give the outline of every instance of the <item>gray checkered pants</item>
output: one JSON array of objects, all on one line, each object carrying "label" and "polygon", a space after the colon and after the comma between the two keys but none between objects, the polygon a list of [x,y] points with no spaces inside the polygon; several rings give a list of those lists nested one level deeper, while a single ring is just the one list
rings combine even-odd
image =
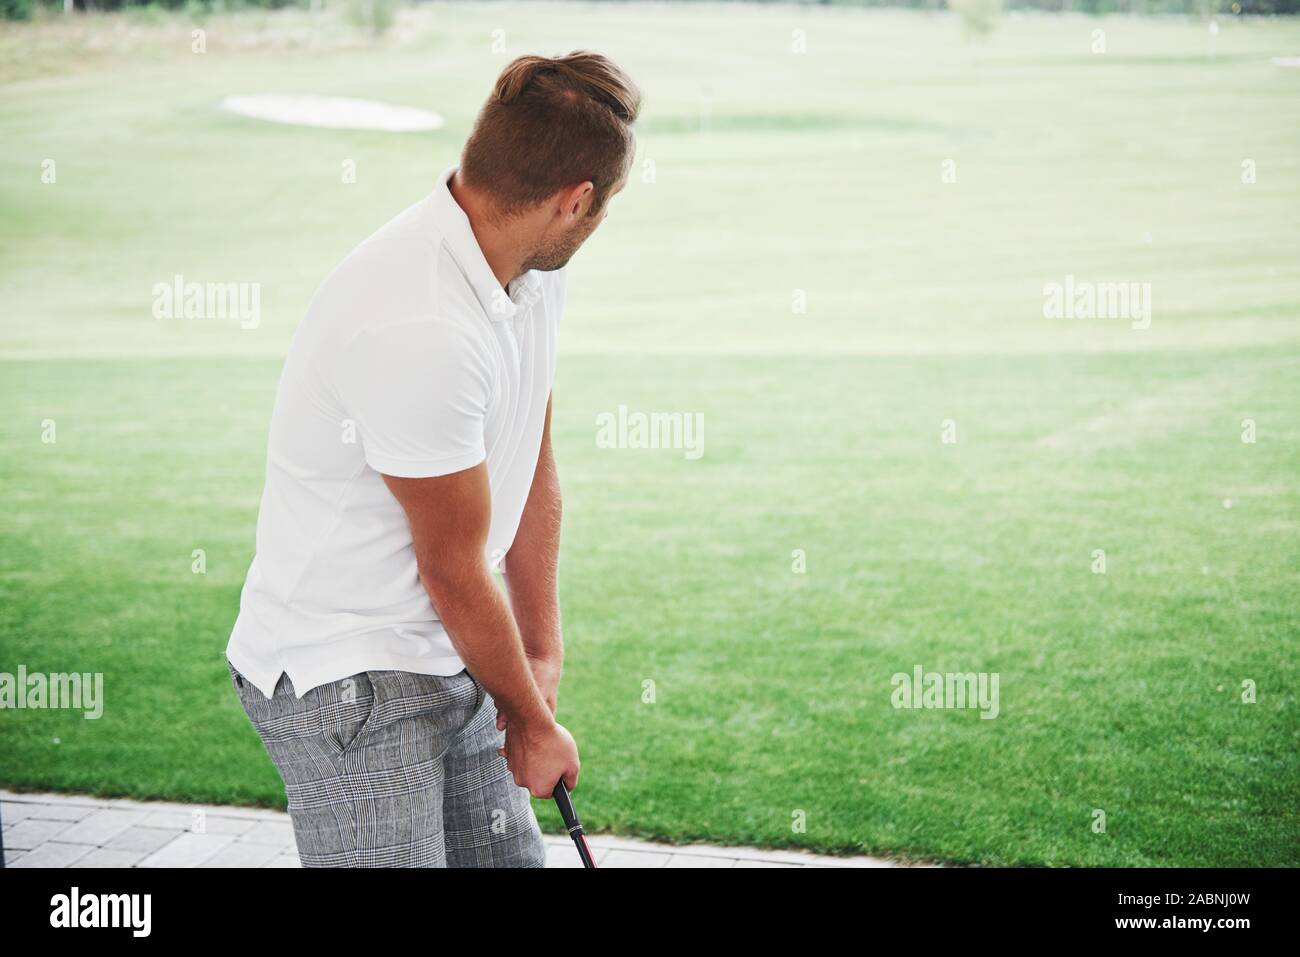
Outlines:
[{"label": "gray checkered pants", "polygon": [[287,674],[282,675],[270,701],[227,662],[235,689],[283,781],[301,863],[305,867],[543,867],[546,849],[525,788],[516,786],[503,758],[496,751],[505,735],[495,727],[496,710],[490,696],[465,670],[449,678],[396,671],[369,671],[311,689],[299,700]]}]

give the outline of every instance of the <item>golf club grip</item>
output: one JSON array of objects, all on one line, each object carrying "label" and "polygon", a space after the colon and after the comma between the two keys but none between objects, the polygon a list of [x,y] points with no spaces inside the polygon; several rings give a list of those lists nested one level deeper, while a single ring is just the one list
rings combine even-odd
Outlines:
[{"label": "golf club grip", "polygon": [[569,791],[563,780],[559,780],[553,792],[553,796],[565,825],[571,836],[583,834],[583,829],[572,803]]},{"label": "golf club grip", "polygon": [[562,778],[557,784],[552,795],[558,807],[566,827],[573,841],[585,869],[596,869],[595,860],[587,844],[583,828],[572,803],[568,789]]}]

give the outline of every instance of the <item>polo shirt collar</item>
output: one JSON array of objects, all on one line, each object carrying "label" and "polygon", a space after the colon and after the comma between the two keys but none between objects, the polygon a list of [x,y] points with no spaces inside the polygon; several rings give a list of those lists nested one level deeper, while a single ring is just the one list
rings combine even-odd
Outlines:
[{"label": "polo shirt collar", "polygon": [[469,282],[485,313],[494,321],[513,319],[519,310],[528,308],[541,296],[541,277],[536,270],[530,270],[512,281],[504,291],[486,260],[475,237],[467,215],[451,194],[448,183],[458,167],[451,166],[442,173],[432,196],[437,226],[455,259]]}]

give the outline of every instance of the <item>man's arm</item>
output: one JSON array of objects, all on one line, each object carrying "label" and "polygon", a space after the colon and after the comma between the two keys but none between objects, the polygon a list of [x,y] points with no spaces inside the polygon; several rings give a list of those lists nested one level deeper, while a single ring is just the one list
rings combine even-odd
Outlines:
[{"label": "man's arm", "polygon": [[406,512],[411,529],[420,579],[468,672],[485,687],[508,722],[504,752],[516,782],[537,796],[548,796],[562,776],[570,788],[576,787],[579,765],[576,747],[567,731],[556,722],[534,680],[514,618],[490,572],[484,552],[491,519],[491,495],[485,462],[442,477],[402,478],[385,475],[384,480]]},{"label": "man's arm", "polygon": [[[504,572],[512,609],[530,667],[547,706],[554,714],[563,661],[563,646],[558,588],[558,566],[562,509],[561,491],[551,443],[551,401],[549,397],[540,448],[534,476],[514,541],[506,557]],[[500,714],[498,727],[507,727],[508,715]]]}]

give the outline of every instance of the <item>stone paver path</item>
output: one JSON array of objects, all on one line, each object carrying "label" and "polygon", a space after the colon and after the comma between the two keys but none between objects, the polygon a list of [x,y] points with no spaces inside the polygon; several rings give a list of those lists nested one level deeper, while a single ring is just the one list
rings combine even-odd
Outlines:
[{"label": "stone paver path", "polygon": [[[0,790],[0,819],[2,823],[5,864],[9,867],[299,867],[288,815],[283,812],[242,807],[132,801],[61,794],[27,794]],[[598,867],[894,867],[896,862],[866,857],[838,858],[796,852],[702,845],[674,846],[624,838],[588,835]],[[575,849],[567,837],[547,834],[548,867],[581,867]]]}]

